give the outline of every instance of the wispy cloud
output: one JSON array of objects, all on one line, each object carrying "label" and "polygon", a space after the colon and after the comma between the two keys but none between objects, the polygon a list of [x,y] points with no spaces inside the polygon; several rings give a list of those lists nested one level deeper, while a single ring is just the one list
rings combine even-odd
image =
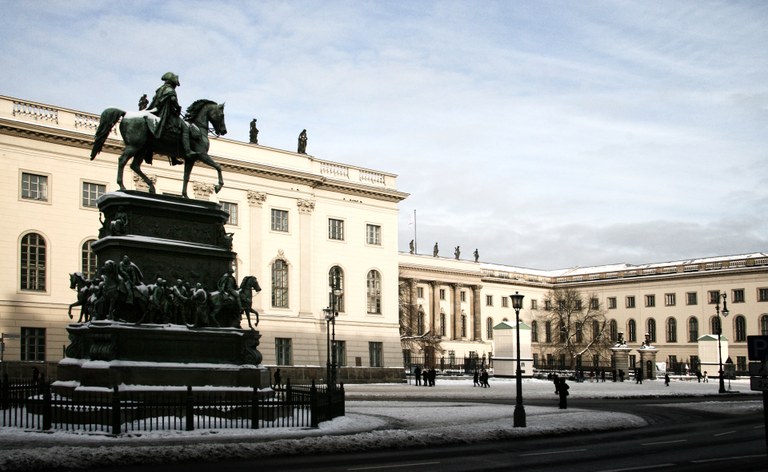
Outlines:
[{"label": "wispy cloud", "polygon": [[414,207],[419,210],[419,247],[425,251],[437,241],[446,249],[460,245],[467,256],[477,246],[483,260],[541,268],[620,262],[639,263],[768,249],[767,200],[768,84],[768,6],[763,2],[560,2],[405,2],[345,1],[263,2],[142,1],[124,2],[3,2],[0,93],[96,112],[108,106],[134,107],[141,93],[153,93],[163,72],[171,70],[181,75],[180,98],[184,104],[203,97],[226,102],[230,137],[246,141],[250,119],[259,118],[260,143],[293,150],[300,129],[309,130],[309,152],[317,157],[398,173],[400,189],[412,194],[402,205],[400,246],[404,251],[412,236],[406,222]]}]

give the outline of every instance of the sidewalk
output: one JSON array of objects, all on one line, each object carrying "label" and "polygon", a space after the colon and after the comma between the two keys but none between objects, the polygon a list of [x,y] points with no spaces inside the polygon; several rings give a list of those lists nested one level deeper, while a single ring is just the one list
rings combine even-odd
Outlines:
[{"label": "sidewalk", "polygon": [[[575,409],[559,410],[552,382],[540,380],[523,380],[524,399],[552,400],[552,407],[526,406],[527,428],[513,428],[512,423],[516,388],[514,379],[491,379],[491,388],[472,387],[472,380],[438,380],[436,387],[395,384],[346,385],[347,401],[346,416],[322,423],[318,429],[200,430],[189,432],[151,432],[117,437],[57,432],[27,432],[8,428],[0,430],[0,470],[40,470],[56,467],[80,468],[91,466],[161,463],[181,461],[209,461],[218,459],[249,459],[297,452],[310,453],[360,451],[386,447],[408,447],[528,436],[642,427],[647,423],[641,418],[628,414]],[[630,383],[570,383],[570,398],[601,398],[717,395],[718,383],[674,382],[667,388],[662,381],[646,381],[641,385]],[[754,401],[691,403],[691,408],[741,409],[745,414],[763,410],[760,396],[755,394]],[[748,381],[732,382],[732,389],[750,393]],[[507,404],[483,403],[483,400],[493,401],[506,400]]]}]

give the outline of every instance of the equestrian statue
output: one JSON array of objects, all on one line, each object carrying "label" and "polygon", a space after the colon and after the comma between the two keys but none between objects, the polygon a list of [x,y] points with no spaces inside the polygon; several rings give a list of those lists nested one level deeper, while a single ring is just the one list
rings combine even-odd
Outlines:
[{"label": "equestrian statue", "polygon": [[182,196],[188,199],[187,188],[191,172],[196,162],[200,161],[216,170],[218,174],[218,182],[214,191],[219,192],[223,186],[222,168],[208,155],[210,142],[207,135],[211,131],[219,137],[227,133],[224,116],[224,105],[205,99],[197,100],[188,107],[183,117],[175,88],[180,86],[179,77],[170,71],[162,76],[163,85],[157,89],[156,93],[148,108],[137,112],[129,112],[116,108],[107,108],[102,112],[90,156],[91,161],[100,153],[114,126],[120,121],[119,128],[125,147],[118,160],[117,183],[122,191],[126,189],[123,183],[123,173],[125,165],[131,160],[130,168],[146,183],[151,194],[157,193],[154,184],[141,170],[141,164],[145,162],[151,164],[154,152],[167,155],[172,165],[184,164],[184,174]]}]

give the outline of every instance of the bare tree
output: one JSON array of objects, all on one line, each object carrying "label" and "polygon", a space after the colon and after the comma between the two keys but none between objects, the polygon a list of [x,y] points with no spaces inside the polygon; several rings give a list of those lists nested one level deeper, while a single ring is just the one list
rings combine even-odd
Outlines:
[{"label": "bare tree", "polygon": [[551,354],[556,358],[565,357],[565,368],[576,369],[579,359],[583,359],[585,363],[591,365],[595,355],[602,360],[609,359],[611,342],[607,326],[606,312],[599,302],[599,298],[594,294],[584,294],[575,288],[558,288],[548,292],[544,299],[545,307],[544,313],[536,317],[537,324],[544,327],[544,337],[539,337],[539,345],[543,355]]}]

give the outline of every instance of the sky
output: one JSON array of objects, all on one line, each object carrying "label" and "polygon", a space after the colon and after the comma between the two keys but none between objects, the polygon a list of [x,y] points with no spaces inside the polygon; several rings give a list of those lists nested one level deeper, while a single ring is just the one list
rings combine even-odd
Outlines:
[{"label": "sky", "polygon": [[227,138],[248,142],[249,121],[258,119],[260,145],[295,151],[299,132],[308,129],[307,153],[321,159],[397,174],[399,190],[411,195],[400,204],[398,248],[404,252],[415,238],[418,253],[430,254],[436,241],[447,258],[458,245],[465,260],[478,248],[480,261],[546,270],[620,263],[639,264],[768,251],[768,53],[768,1],[363,1],[132,1],[80,0],[23,2],[0,0],[0,67],[0,94],[95,113],[111,106],[134,110],[142,93],[151,97],[167,70],[180,75],[179,100],[184,107],[200,97],[226,103]]},{"label": "sky", "polygon": [[[117,437],[97,433],[55,432],[45,434],[20,428],[0,428],[0,471],[47,470],[55,466],[74,470],[89,467],[105,468],[140,464],[144,466],[161,463],[227,461],[291,455],[301,450],[304,454],[359,452],[385,448],[425,447],[452,443],[461,444],[530,436],[583,433],[613,429],[642,428],[648,424],[645,419],[627,413],[574,408],[574,400],[586,398],[623,398],[634,397],[653,399],[653,409],[663,408],[688,409],[732,415],[761,415],[762,407],[759,392],[750,391],[747,379],[733,380],[732,390],[752,394],[752,399],[741,398],[736,401],[702,401],[659,403],[658,398],[679,396],[692,397],[717,396],[718,383],[673,380],[667,388],[662,380],[646,381],[640,385],[630,382],[569,382],[569,409],[558,410],[551,380],[523,379],[524,399],[551,399],[551,406],[525,406],[526,428],[514,428],[512,419],[516,385],[513,379],[491,379],[489,389],[472,387],[471,378],[461,380],[438,380],[434,388],[425,388],[404,384],[346,384],[346,415],[320,424],[318,429],[299,428],[226,429],[213,432],[204,428],[191,431],[157,431],[125,434]],[[728,451],[712,450],[703,453],[701,459],[727,457]],[[712,428],[711,435],[716,436],[735,433]],[[401,401],[406,394],[411,401]]]}]

